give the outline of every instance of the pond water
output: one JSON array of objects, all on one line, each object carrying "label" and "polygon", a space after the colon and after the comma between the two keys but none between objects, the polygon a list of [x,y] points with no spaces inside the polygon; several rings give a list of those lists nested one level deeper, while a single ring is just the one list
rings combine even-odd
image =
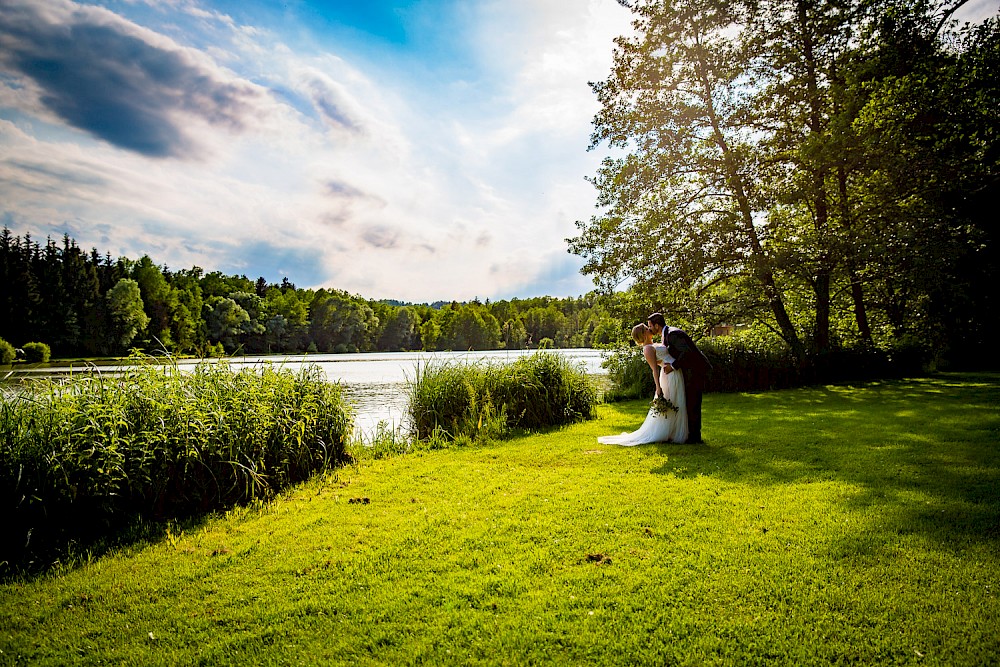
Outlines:
[{"label": "pond water", "polygon": [[[409,352],[299,355],[273,355],[253,357],[230,357],[227,362],[236,368],[267,363],[297,371],[304,363],[318,366],[330,381],[336,381],[342,384],[348,397],[357,407],[356,425],[360,435],[372,434],[381,420],[394,428],[404,425],[408,397],[406,382],[414,377],[419,364],[442,362],[485,363],[509,363],[519,358],[533,354],[534,350],[497,350],[491,351],[447,352]],[[111,374],[126,367],[119,364],[99,365],[79,364],[17,370],[17,378],[49,376],[96,369]],[[603,356],[601,350],[587,349],[556,349],[548,351],[558,354],[579,365],[590,375],[606,375],[606,370],[601,367]],[[202,360],[177,360],[180,369],[193,367]]]}]

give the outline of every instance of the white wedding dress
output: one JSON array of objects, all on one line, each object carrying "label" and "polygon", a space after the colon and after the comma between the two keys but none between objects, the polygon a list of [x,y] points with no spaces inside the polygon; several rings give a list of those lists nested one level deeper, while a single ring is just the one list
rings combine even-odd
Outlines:
[{"label": "white wedding dress", "polygon": [[602,436],[598,438],[598,443],[628,446],[660,442],[685,443],[689,434],[686,401],[682,371],[677,370],[667,373],[662,371],[662,367],[673,362],[673,358],[668,354],[665,345],[654,343],[657,363],[661,368],[659,380],[664,397],[677,407],[678,411],[668,411],[667,415],[659,414],[651,407],[643,423],[637,431],[611,436]]}]

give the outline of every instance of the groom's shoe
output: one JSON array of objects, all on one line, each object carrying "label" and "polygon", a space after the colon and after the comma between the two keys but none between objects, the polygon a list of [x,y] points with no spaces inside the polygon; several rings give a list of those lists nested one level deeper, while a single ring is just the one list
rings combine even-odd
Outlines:
[{"label": "groom's shoe", "polygon": [[704,444],[704,440],[698,436],[690,437],[685,441],[685,444]]}]

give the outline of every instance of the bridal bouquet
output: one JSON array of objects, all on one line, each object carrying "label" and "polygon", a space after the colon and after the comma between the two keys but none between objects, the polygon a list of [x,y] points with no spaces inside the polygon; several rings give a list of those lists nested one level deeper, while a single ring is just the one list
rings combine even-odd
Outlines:
[{"label": "bridal bouquet", "polygon": [[679,408],[666,398],[662,397],[655,397],[651,403],[651,407],[654,412],[660,415],[667,416],[672,411],[677,412]]}]

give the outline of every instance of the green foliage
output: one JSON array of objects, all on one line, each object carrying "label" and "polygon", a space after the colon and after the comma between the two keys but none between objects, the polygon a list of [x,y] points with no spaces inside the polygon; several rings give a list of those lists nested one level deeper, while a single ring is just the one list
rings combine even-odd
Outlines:
[{"label": "green foliage", "polygon": [[207,328],[209,339],[218,341],[228,352],[233,352],[240,347],[239,335],[253,328],[253,323],[248,312],[233,299],[228,297],[216,297],[212,296],[205,301],[202,314]]},{"label": "green foliage", "polygon": [[26,361],[32,363],[44,363],[49,361],[51,356],[51,350],[48,344],[38,342],[28,342],[21,347],[24,351]]},{"label": "green foliage", "polygon": [[372,337],[379,323],[372,309],[366,302],[352,297],[345,292],[334,290],[328,291],[320,290],[313,299],[311,313],[310,335],[321,352],[350,352],[371,349]]},{"label": "green foliage", "polygon": [[8,365],[13,364],[16,358],[16,349],[8,342],[0,337],[0,365]]},{"label": "green foliage", "polygon": [[387,313],[386,322],[378,341],[378,349],[383,351],[416,349],[419,338],[417,330],[419,322],[419,317],[413,309],[405,306],[394,309],[396,311]]},{"label": "green foliage", "polygon": [[617,297],[591,294],[578,298],[541,297],[492,302],[411,304],[395,301],[373,301],[336,289],[299,289],[285,278],[280,284],[204,271],[199,266],[174,272],[145,255],[136,261],[83,254],[67,236],[61,249],[50,239],[43,248],[28,236],[14,237],[6,227],[0,233],[0,281],[7,288],[0,293],[0,336],[10,340],[47,340],[56,355],[104,356],[122,353],[130,348],[175,354],[209,354],[221,346],[231,353],[248,354],[417,350],[522,349],[550,337],[553,347],[586,347],[610,342],[619,332],[607,312]]},{"label": "green foliage", "polygon": [[[707,378],[706,391],[713,392],[759,391],[797,387],[820,383],[922,376],[927,371],[927,353],[921,345],[911,342],[898,344],[888,352],[868,347],[838,348],[823,355],[809,358],[809,364],[800,362],[781,338],[774,334],[749,330],[730,335],[703,339],[696,344],[713,366]],[[602,397],[608,402],[651,397],[655,391],[651,372],[637,345],[609,349],[602,365],[607,369],[609,386]]]},{"label": "green foliage", "polygon": [[499,419],[492,397],[486,393],[487,375],[494,372],[494,368],[469,364],[428,362],[417,366],[415,376],[409,386],[410,396],[408,407],[414,436],[418,439],[437,441],[451,440],[461,442],[472,440],[486,441],[505,435],[507,427],[506,414]]},{"label": "green foliage", "polygon": [[411,381],[409,409],[414,435],[422,440],[440,437],[457,441],[493,440],[503,436],[513,429],[535,429],[565,424],[592,417],[596,398],[596,391],[583,371],[558,355],[538,353],[507,364],[428,363],[417,367],[415,378]]},{"label": "green foliage", "polygon": [[413,444],[413,440],[399,429],[392,427],[387,421],[380,421],[376,426],[375,431],[369,434],[362,433],[351,441],[347,449],[347,454],[353,462],[376,460],[401,455],[411,451]]},{"label": "green foliage", "polygon": [[596,391],[583,369],[573,365],[569,360],[558,355],[540,352],[499,367],[497,373],[492,376],[494,384],[487,389],[496,403],[506,410],[510,428],[535,429],[565,424],[593,418],[596,401]]},{"label": "green foliage", "polygon": [[[754,391],[799,386],[817,381],[818,374],[815,368],[802,366],[791,352],[789,348],[778,336],[751,332],[741,332],[734,335],[700,340],[697,345],[710,361],[713,367],[707,378],[707,391]],[[631,346],[611,349],[602,365],[607,368],[610,386],[603,398],[609,402],[631,399],[652,397],[655,388],[651,371],[638,346]],[[869,376],[854,365],[850,370],[854,372],[854,379]]]},{"label": "green foliage", "polygon": [[123,278],[116,283],[114,287],[109,290],[106,296],[110,318],[113,330],[112,340],[117,349],[124,350],[149,323],[150,319],[144,312],[140,288],[137,282],[131,279]]},{"label": "green foliage", "polygon": [[804,367],[787,346],[777,337],[749,333],[714,338],[700,341],[698,346],[712,364],[712,370],[708,377],[707,391],[755,391],[793,387],[809,383],[815,378],[812,374],[805,372]]},{"label": "green foliage", "polygon": [[613,402],[622,400],[642,398],[651,398],[656,390],[650,367],[642,355],[641,347],[634,345],[625,347],[621,346],[608,350],[602,365],[608,372],[609,387],[605,392],[603,398],[606,402]]},{"label": "green foliage", "polygon": [[93,374],[37,386],[24,393],[4,397],[0,404],[0,502],[7,523],[4,559],[18,564],[72,539],[90,539],[140,516],[146,519],[186,516],[270,495],[289,484],[305,479],[314,471],[343,461],[346,443],[352,431],[352,415],[339,386],[326,382],[320,369],[310,366],[297,373],[268,366],[235,370],[223,363],[204,363],[183,374],[176,367],[139,364],[116,376]]},{"label": "green foliage", "polygon": [[440,325],[433,319],[428,319],[420,325],[420,336],[422,343],[422,349],[426,351],[432,351],[437,350],[437,346],[441,335]]}]

